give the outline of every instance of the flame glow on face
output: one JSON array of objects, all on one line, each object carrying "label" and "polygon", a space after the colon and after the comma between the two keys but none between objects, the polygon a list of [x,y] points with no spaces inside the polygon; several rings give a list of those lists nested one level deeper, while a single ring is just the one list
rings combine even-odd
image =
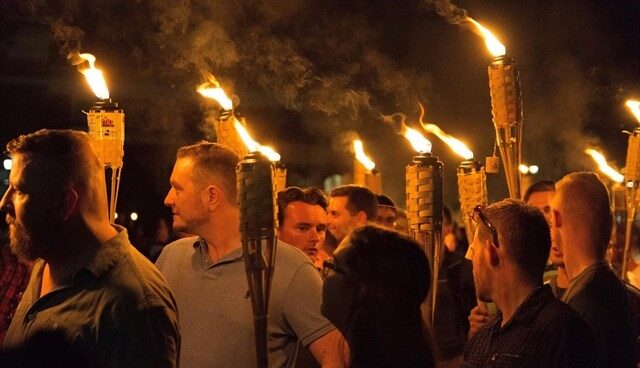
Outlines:
[{"label": "flame glow on face", "polygon": [[506,54],[506,48],[489,30],[473,19],[467,16],[467,21],[471,23],[475,28],[477,32],[476,33],[482,37],[489,52],[495,57],[502,56]]},{"label": "flame glow on face", "polygon": [[430,141],[424,137],[421,133],[414,129],[407,126],[403,136],[408,139],[415,150],[420,153],[430,153],[431,151],[432,145]]},{"label": "flame glow on face", "polygon": [[597,164],[599,169],[602,173],[606,175],[612,180],[618,183],[624,182],[624,176],[617,171],[608,164],[606,159],[603,154],[594,149],[586,149],[585,153],[590,155],[594,160]]},{"label": "flame glow on face", "polygon": [[247,148],[249,152],[259,152],[266,156],[270,161],[275,162],[280,161],[281,157],[273,148],[266,146],[261,145],[253,139],[242,124],[238,120],[234,118],[234,126]]},{"label": "flame glow on face", "polygon": [[640,122],[640,101],[631,100],[627,100],[625,104],[632,112],[636,118],[639,124]]},{"label": "flame glow on face", "polygon": [[83,69],[78,69],[84,75],[92,90],[97,97],[101,99],[109,99],[109,92],[104,78],[103,73],[100,69],[95,68],[95,63],[96,59],[94,55],[87,53],[77,55],[82,59],[86,60],[90,67]]},{"label": "flame glow on face", "polygon": [[472,159],[474,156],[473,152],[461,141],[458,139],[445,133],[441,128],[434,124],[426,123],[423,120],[425,114],[425,110],[422,104],[420,102],[419,105],[421,112],[419,119],[419,121],[423,129],[427,132],[435,135],[441,140],[449,146],[454,152],[462,157],[466,160]]},{"label": "flame glow on face", "polygon": [[375,166],[375,164],[365,153],[363,148],[363,144],[361,140],[354,140],[353,143],[355,154],[356,159],[369,171],[373,170]]}]

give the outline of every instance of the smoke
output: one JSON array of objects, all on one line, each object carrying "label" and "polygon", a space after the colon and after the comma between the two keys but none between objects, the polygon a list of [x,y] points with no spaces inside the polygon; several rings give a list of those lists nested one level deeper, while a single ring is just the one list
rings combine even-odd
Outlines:
[{"label": "smoke", "polygon": [[459,24],[465,21],[467,17],[467,11],[456,6],[452,4],[450,0],[426,0],[426,4],[431,7],[435,10],[437,14],[445,18],[449,23],[454,24]]}]

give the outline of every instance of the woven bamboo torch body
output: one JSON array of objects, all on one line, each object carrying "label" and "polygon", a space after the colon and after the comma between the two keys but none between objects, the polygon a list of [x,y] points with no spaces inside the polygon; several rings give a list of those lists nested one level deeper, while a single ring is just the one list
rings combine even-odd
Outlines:
[{"label": "woven bamboo torch body", "polygon": [[375,169],[369,170],[358,160],[354,158],[354,184],[365,187],[369,189],[376,194],[382,194],[381,173]]},{"label": "woven bamboo torch body", "polygon": [[623,256],[623,261],[621,269],[621,278],[627,280],[627,272],[632,240],[634,220],[636,215],[638,200],[638,188],[640,184],[640,128],[633,130],[629,137],[625,171],[624,176],[624,180],[626,187],[627,213],[627,217],[625,233],[625,244]]},{"label": "woven bamboo torch body", "polygon": [[222,144],[230,148],[240,155],[240,157],[244,157],[248,152],[246,146],[242,140],[235,126],[236,124],[240,124],[243,126],[247,126],[243,118],[237,119],[234,114],[234,110],[222,110],[215,126],[217,141],[217,143]]},{"label": "woven bamboo torch body", "polygon": [[272,276],[275,267],[277,215],[274,179],[274,168],[272,163],[262,154],[255,152],[245,156],[237,167],[237,176],[238,198],[240,210],[240,230],[248,284],[252,303],[256,341],[257,367],[268,367],[268,310]]},{"label": "woven bamboo torch body", "polygon": [[502,159],[510,197],[516,199],[520,199],[520,173],[518,168],[521,161],[521,151],[523,124],[522,102],[518,68],[515,60],[507,56],[501,56],[492,60],[488,68],[489,81],[492,109],[493,121],[496,133],[496,140]]},{"label": "woven bamboo torch body", "polygon": [[443,165],[438,158],[429,153],[421,153],[413,158],[412,162],[406,167],[406,196],[407,216],[410,234],[419,242],[428,258],[431,268],[432,286],[423,309],[424,320],[432,323],[435,312],[439,267],[443,251],[442,247],[443,179]]},{"label": "woven bamboo torch body", "polygon": [[115,220],[115,216],[120,180],[120,176],[123,165],[125,130],[125,115],[123,110],[118,107],[118,104],[109,99],[99,100],[87,113],[88,132],[91,138],[92,144],[101,163],[106,171],[105,175],[110,185],[108,185],[109,201],[109,219],[112,224]]},{"label": "woven bamboo torch body", "polygon": [[281,162],[273,163],[274,183],[274,188],[276,195],[277,199],[277,193],[286,189],[286,181],[287,169],[285,165]]},{"label": "woven bamboo torch body", "polygon": [[487,205],[488,199],[485,167],[479,162],[472,159],[463,161],[460,165],[457,170],[458,185],[461,208],[461,215],[463,218],[468,241],[471,243],[475,234],[476,224],[472,221],[470,217],[474,209],[478,205]]}]

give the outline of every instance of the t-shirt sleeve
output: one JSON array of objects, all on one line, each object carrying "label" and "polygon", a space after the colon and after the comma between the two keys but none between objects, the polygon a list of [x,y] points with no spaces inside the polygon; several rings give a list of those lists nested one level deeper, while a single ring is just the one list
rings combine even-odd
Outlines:
[{"label": "t-shirt sleeve", "polygon": [[322,280],[318,272],[311,263],[303,263],[294,274],[285,296],[284,305],[284,310],[285,318],[305,347],[312,342],[336,328],[321,314],[322,292]]}]

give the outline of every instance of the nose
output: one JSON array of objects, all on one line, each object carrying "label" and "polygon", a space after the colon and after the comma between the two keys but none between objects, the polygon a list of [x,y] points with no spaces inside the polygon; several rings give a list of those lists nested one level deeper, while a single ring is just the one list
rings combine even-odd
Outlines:
[{"label": "nose", "polygon": [[311,230],[311,240],[316,243],[320,241],[320,232],[316,229],[315,228]]},{"label": "nose", "polygon": [[170,207],[172,207],[174,204],[174,190],[172,187],[167,194],[164,200],[164,205]]},{"label": "nose", "polygon": [[10,211],[11,205],[11,200],[10,195],[11,188],[8,188],[5,192],[0,202],[0,211],[5,212],[5,213]]}]

